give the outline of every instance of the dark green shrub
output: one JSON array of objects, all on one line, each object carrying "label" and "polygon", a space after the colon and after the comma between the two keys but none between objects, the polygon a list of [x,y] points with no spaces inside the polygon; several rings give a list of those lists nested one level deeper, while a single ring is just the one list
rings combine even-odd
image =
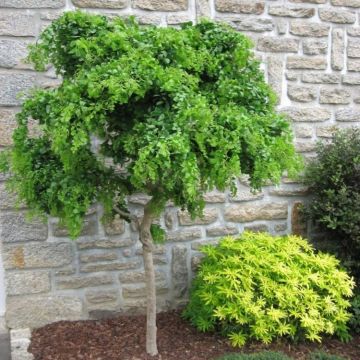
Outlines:
[{"label": "dark green shrub", "polygon": [[359,334],[360,332],[360,294],[356,294],[352,299],[351,302],[351,306],[350,311],[352,316],[349,322],[350,329],[354,332]]},{"label": "dark green shrub", "polygon": [[306,211],[308,217],[329,233],[328,239],[332,242],[321,246],[323,250],[328,250],[337,255],[343,260],[344,265],[351,269],[353,275],[359,278],[360,271],[360,129],[352,129],[350,130],[337,132],[331,142],[319,144],[317,150],[317,158],[310,163],[306,171],[305,180],[312,191],[313,197]]},{"label": "dark green shrub", "polygon": [[315,353],[311,353],[309,357],[309,360],[347,360],[347,359],[341,356],[329,354],[322,352],[313,352]]},{"label": "dark green shrub", "polygon": [[337,334],[343,339],[348,336],[346,323],[350,317],[347,308],[351,305],[347,297],[352,296],[353,281],[345,272],[339,269],[339,260],[328,254],[314,253],[312,246],[298,236],[274,237],[264,233],[255,233],[245,232],[238,240],[230,237],[223,238],[217,247],[206,246],[201,249],[206,256],[201,263],[193,284],[189,303],[184,314],[200,331],[220,330],[229,337],[234,346],[244,345],[249,339],[256,339],[269,344],[275,337],[286,336],[293,338],[305,337],[310,340],[321,340],[321,334]]},{"label": "dark green shrub", "polygon": [[291,358],[284,354],[279,352],[260,352],[262,353],[248,354],[229,354],[219,358],[216,360],[291,360]]}]

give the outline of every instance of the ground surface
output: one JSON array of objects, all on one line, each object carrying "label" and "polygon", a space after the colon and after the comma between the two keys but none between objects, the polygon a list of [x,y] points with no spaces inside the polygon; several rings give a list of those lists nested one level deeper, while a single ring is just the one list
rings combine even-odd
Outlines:
[{"label": "ground surface", "polygon": [[5,322],[3,318],[4,317],[0,317],[0,360],[10,360],[10,339],[9,334],[5,326]]},{"label": "ground surface", "polygon": [[285,342],[280,342],[267,347],[259,344],[252,344],[241,350],[232,348],[224,338],[215,335],[199,333],[185,321],[180,318],[179,313],[171,312],[158,315],[158,344],[160,356],[153,358],[147,356],[144,351],[145,343],[145,317],[121,317],[98,321],[58,322],[33,331],[32,340],[29,351],[34,354],[36,360],[157,360],[210,360],[229,352],[241,351],[249,353],[264,349],[270,349],[284,352],[296,359],[306,359],[306,354],[313,350],[320,349],[330,353],[346,356],[352,360],[360,360],[360,336],[354,337],[352,341],[346,344],[334,339],[327,339],[321,344],[305,344],[291,345]]}]

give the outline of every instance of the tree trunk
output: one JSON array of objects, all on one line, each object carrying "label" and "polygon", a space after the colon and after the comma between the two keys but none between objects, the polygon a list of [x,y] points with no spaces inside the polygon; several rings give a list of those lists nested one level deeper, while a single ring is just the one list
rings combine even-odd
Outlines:
[{"label": "tree trunk", "polygon": [[157,336],[156,315],[156,295],[155,272],[153,261],[153,243],[150,230],[153,217],[149,204],[147,204],[144,209],[144,216],[140,226],[140,238],[143,248],[143,254],[145,274],[146,290],[147,314],[146,339],[146,350],[149,355],[154,356],[158,354],[157,344],[156,340]]}]

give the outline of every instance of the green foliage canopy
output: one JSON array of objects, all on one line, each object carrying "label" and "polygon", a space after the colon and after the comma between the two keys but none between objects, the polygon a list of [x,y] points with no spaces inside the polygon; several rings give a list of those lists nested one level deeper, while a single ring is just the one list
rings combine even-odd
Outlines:
[{"label": "green foliage canopy", "polygon": [[345,340],[348,336],[346,324],[351,315],[347,310],[350,306],[349,298],[352,294],[354,283],[347,273],[339,268],[339,261],[333,256],[322,253],[316,254],[306,240],[296,236],[273,237],[269,234],[245,232],[238,240],[230,237],[223,238],[218,246],[204,246],[202,252],[206,255],[201,264],[193,284],[189,303],[184,314],[199,330],[206,331],[219,329],[230,338],[234,346],[242,346],[249,340],[257,340],[267,343],[282,335],[293,339],[305,338],[314,341],[320,341],[323,334],[336,334]]},{"label": "green foliage canopy", "polygon": [[[58,89],[35,89],[25,101],[17,118],[18,127],[14,135],[14,147],[2,162],[2,170],[13,173],[11,181],[12,187],[31,208],[59,217],[70,230],[71,235],[75,237],[79,234],[86,209],[97,200],[104,205],[105,213],[110,216],[115,205],[126,211],[125,195],[142,191],[153,197],[155,208],[161,212],[167,199],[188,210],[193,216],[201,214],[203,207],[203,193],[215,187],[222,190],[228,187],[234,189],[234,180],[241,174],[249,174],[252,186],[258,189],[268,178],[277,183],[285,169],[291,174],[297,171],[299,163],[292,144],[292,137],[287,121],[275,112],[275,96],[265,81],[251,50],[251,43],[246,37],[225,25],[205,21],[193,26],[189,24],[180,29],[138,25],[134,20],[117,18],[108,21],[107,17],[76,12],[67,12],[44,31],[36,45],[31,48],[29,59],[39,71],[52,63],[63,80]],[[29,136],[28,121],[31,117],[40,123],[42,135],[33,139]],[[102,141],[97,152],[92,147],[93,137]]]}]

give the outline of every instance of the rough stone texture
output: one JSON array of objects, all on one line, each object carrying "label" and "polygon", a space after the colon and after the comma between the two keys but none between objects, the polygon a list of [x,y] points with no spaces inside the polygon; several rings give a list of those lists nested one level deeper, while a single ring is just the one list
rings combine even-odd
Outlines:
[{"label": "rough stone texture", "polygon": [[320,39],[304,39],[303,42],[303,50],[304,54],[311,55],[320,55],[325,54],[327,53],[328,45],[327,41]]},{"label": "rough stone texture", "polygon": [[40,327],[51,322],[63,320],[77,320],[83,317],[82,301],[78,298],[73,296],[60,296],[53,295],[49,296],[45,295],[36,295],[38,296],[20,297],[16,297],[8,299],[6,316],[7,324],[10,328],[19,328],[28,327],[33,328]]},{"label": "rough stone texture", "polygon": [[186,247],[181,245],[177,245],[172,248],[172,261],[171,265],[172,275],[172,282],[174,289],[174,294],[175,298],[182,298],[185,294],[188,288],[188,281],[187,258],[187,253],[188,251]]},{"label": "rough stone texture", "polygon": [[9,243],[29,241],[39,241],[46,240],[48,235],[47,224],[41,220],[33,219],[30,221],[26,219],[26,215],[21,212],[10,213],[6,213],[0,214],[0,238],[2,238],[3,243]]},{"label": "rough stone texture", "polygon": [[317,96],[317,90],[318,89],[307,86],[297,85],[289,85],[288,88],[288,96],[291,100],[299,102],[310,102],[315,100]]},{"label": "rough stone texture", "polygon": [[341,76],[340,74],[332,73],[328,73],[310,72],[306,72],[308,73],[303,73],[301,78],[302,82],[306,83],[321,84],[336,84],[340,82]]},{"label": "rough stone texture", "polygon": [[327,63],[326,58],[320,57],[305,57],[297,55],[293,55],[295,56],[289,56],[287,59],[287,68],[290,69],[300,69],[319,70],[326,69]]},{"label": "rough stone texture", "polygon": [[109,274],[103,274],[101,275],[81,276],[81,275],[62,278],[57,279],[56,284],[56,289],[76,289],[90,287],[106,285],[113,283],[113,277]]},{"label": "rough stone texture", "polygon": [[350,38],[348,39],[347,50],[347,56],[350,57],[355,58],[359,58],[360,56],[360,39],[356,39]]},{"label": "rough stone texture", "polygon": [[175,11],[186,10],[188,7],[188,0],[132,0],[132,3],[133,7],[142,9],[146,10],[165,11]]},{"label": "rough stone texture", "polygon": [[76,6],[82,8],[98,8],[115,9],[119,9],[127,7],[129,1],[127,0],[72,0],[72,3]]},{"label": "rough stone texture", "polygon": [[50,291],[51,286],[50,283],[50,271],[23,271],[17,273],[11,272],[7,273],[6,278],[6,289],[7,295],[17,295],[30,294],[41,293]]},{"label": "rough stone texture", "polygon": [[282,78],[283,74],[284,62],[280,54],[277,56],[268,56],[267,59],[267,69],[268,81],[277,95],[279,100],[280,98],[281,100],[282,88]]},{"label": "rough stone texture", "polygon": [[349,104],[350,102],[351,96],[349,92],[347,90],[343,89],[334,89],[330,90],[325,88],[320,90],[320,98],[319,102],[322,104]]},{"label": "rough stone texture", "polygon": [[344,34],[342,29],[334,29],[332,32],[332,44],[331,61],[331,65],[334,70],[342,70],[344,65]]},{"label": "rough stone texture", "polygon": [[15,36],[37,36],[37,30],[34,25],[36,20],[35,15],[31,14],[10,13],[0,12],[0,35]]},{"label": "rough stone texture", "polygon": [[[10,330],[11,346],[11,360],[34,360],[34,356],[26,350],[30,344],[31,332],[29,328],[25,328],[27,329]],[[4,360],[8,360],[5,356]]]},{"label": "rough stone texture", "polygon": [[67,243],[34,243],[14,245],[3,245],[3,260],[5,269],[39,268],[49,268],[58,267],[69,264],[73,258],[73,249],[70,243],[66,242]]},{"label": "rough stone texture", "polygon": [[277,16],[285,17],[300,18],[309,18],[315,15],[315,8],[303,7],[282,6],[280,5],[270,5],[269,8],[268,12],[270,15]]},{"label": "rough stone texture", "polygon": [[323,37],[328,36],[329,29],[329,25],[321,24],[313,22],[308,22],[295,20],[291,22],[290,27],[290,33],[294,35],[307,37]]},{"label": "rough stone texture", "polygon": [[[133,14],[141,24],[177,26],[185,21],[194,21],[203,16],[226,22],[236,29],[250,36],[254,43],[256,56],[261,62],[265,78],[277,94],[279,110],[288,116],[294,131],[296,149],[307,158],[313,157],[316,140],[330,138],[337,128],[356,126],[360,123],[360,54],[359,50],[360,28],[353,15],[359,16],[360,0],[261,0],[257,1],[243,0],[66,0],[67,10],[73,7],[92,9],[95,13],[105,13],[110,17]],[[54,321],[62,316],[72,318],[88,318],[102,312],[144,311],[145,302],[144,295],[145,288],[142,252],[135,223],[127,224],[118,218],[109,224],[101,224],[101,207],[94,207],[87,215],[87,222],[80,239],[75,242],[68,241],[68,232],[56,225],[57,219],[49,219],[49,232],[40,222],[29,226],[14,209],[15,198],[5,191],[3,182],[8,175],[0,174],[0,220],[3,224],[0,236],[8,286],[8,322],[14,326],[31,326],[40,319],[41,324]],[[199,248],[205,244],[216,245],[221,236],[240,234],[243,230],[266,231],[278,234],[305,231],[305,227],[298,224],[297,201],[306,199],[307,190],[295,181],[284,177],[281,185],[277,188],[270,184],[257,194],[250,193],[248,179],[242,177],[239,181],[237,195],[213,191],[205,195],[206,209],[205,217],[194,221],[169,202],[165,211],[156,222],[167,231],[167,242],[154,250],[159,309],[167,309],[185,304],[191,277],[202,257]],[[53,68],[40,75],[20,60],[25,56],[27,43],[34,42],[40,30],[59,17],[65,8],[63,0],[0,0],[0,151],[12,144],[11,135],[16,125],[14,115],[19,109],[20,100],[16,98],[16,93],[36,85],[52,87],[59,83]],[[150,199],[145,194],[135,194],[128,199],[131,208],[141,217],[143,205]],[[34,121],[30,128],[35,137],[38,132]]]},{"label": "rough stone texture", "polygon": [[217,11],[224,12],[242,13],[247,14],[263,14],[265,6],[265,1],[261,1],[239,0],[216,0],[215,2]]},{"label": "rough stone texture", "polygon": [[344,108],[336,111],[335,116],[337,121],[346,122],[360,122],[360,110],[356,109],[348,108]]},{"label": "rough stone texture", "polygon": [[294,53],[298,52],[299,44],[299,40],[293,39],[282,38],[272,37],[264,37],[259,39],[257,46],[257,50],[261,51],[272,52],[294,52]]},{"label": "rough stone texture", "polygon": [[224,214],[225,220],[232,222],[249,222],[257,220],[272,220],[283,219],[287,217],[288,210],[287,207],[287,203],[267,203],[269,204],[254,205],[250,205],[246,204],[229,206],[230,207],[226,208]]},{"label": "rough stone texture", "polygon": [[322,21],[332,22],[342,24],[351,24],[355,22],[356,20],[356,16],[355,12],[346,10],[339,10],[335,9],[321,8],[323,9],[319,9],[319,16]]},{"label": "rough stone texture", "polygon": [[8,68],[12,68],[16,66],[19,67],[28,67],[22,63],[27,55],[27,47],[31,42],[24,40],[16,40],[0,39],[0,67]]},{"label": "rough stone texture", "polygon": [[194,219],[192,219],[189,213],[185,211],[179,211],[178,213],[179,223],[182,225],[199,225],[210,224],[216,221],[218,217],[218,213],[217,209],[213,208],[209,208],[204,210],[202,218],[198,217]]}]

